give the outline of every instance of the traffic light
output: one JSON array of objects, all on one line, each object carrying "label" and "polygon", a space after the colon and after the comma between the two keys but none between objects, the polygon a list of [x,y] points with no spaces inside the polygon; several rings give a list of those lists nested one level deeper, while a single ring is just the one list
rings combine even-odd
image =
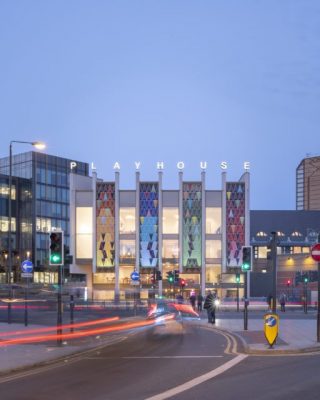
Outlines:
[{"label": "traffic light", "polygon": [[174,276],[172,271],[169,271],[166,273],[168,282],[171,284],[174,282]]},{"label": "traffic light", "polygon": [[236,273],[236,283],[240,283],[240,273]]},{"label": "traffic light", "polygon": [[49,248],[49,265],[52,266],[58,265],[57,266],[65,264],[64,263],[64,236],[62,231],[51,231],[49,237],[50,241]]},{"label": "traffic light", "polygon": [[289,278],[287,281],[287,286],[288,288],[291,284],[291,280]]},{"label": "traffic light", "polygon": [[304,283],[307,284],[309,280],[309,279],[306,275],[304,278]]},{"label": "traffic light", "polygon": [[251,271],[252,267],[252,247],[250,246],[243,246],[242,249],[242,265],[241,267],[243,272],[250,271]]},{"label": "traffic light", "polygon": [[179,270],[174,270],[174,281],[175,283],[179,282]]},{"label": "traffic light", "polygon": [[185,279],[181,278],[180,281],[180,287],[183,289],[186,285]]},{"label": "traffic light", "polygon": [[157,281],[161,281],[162,280],[162,276],[161,271],[157,270],[156,273],[156,279]]}]

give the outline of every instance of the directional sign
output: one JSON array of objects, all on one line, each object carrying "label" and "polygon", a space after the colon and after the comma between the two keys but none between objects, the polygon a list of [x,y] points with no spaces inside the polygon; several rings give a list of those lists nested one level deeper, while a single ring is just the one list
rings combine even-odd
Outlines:
[{"label": "directional sign", "polygon": [[278,335],[279,322],[279,318],[277,314],[273,314],[269,313],[264,315],[264,331],[266,339],[271,347],[272,347],[276,340]]},{"label": "directional sign", "polygon": [[33,271],[33,265],[31,261],[29,260],[24,260],[21,264],[21,272],[24,273],[32,273]]},{"label": "directional sign", "polygon": [[311,256],[313,259],[314,260],[319,262],[320,260],[320,243],[318,243],[314,245],[311,249]]},{"label": "directional sign", "polygon": [[33,273],[21,273],[21,277],[24,278],[32,278],[33,277]]},{"label": "directional sign", "polygon": [[139,281],[140,277],[139,273],[137,271],[133,271],[130,276],[132,281]]}]

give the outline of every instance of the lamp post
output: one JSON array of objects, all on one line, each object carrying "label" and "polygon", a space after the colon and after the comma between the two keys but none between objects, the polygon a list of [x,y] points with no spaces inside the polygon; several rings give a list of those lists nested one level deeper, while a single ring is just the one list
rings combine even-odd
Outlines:
[{"label": "lamp post", "polygon": [[12,220],[12,149],[13,143],[29,144],[40,150],[46,147],[43,142],[35,141],[35,142],[11,140],[9,148],[9,196],[8,201],[9,199],[8,206],[8,225],[9,223],[8,230],[8,282],[7,282],[10,286],[10,298],[8,304],[8,323],[11,323],[11,302],[10,302],[12,295],[11,281],[12,265],[12,226],[11,228]]}]

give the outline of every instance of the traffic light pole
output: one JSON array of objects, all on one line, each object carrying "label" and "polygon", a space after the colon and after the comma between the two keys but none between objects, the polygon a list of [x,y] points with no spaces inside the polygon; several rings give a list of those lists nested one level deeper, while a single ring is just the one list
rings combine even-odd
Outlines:
[{"label": "traffic light pole", "polygon": [[248,294],[248,290],[247,286],[248,282],[247,276],[249,272],[244,272],[244,309],[244,330],[248,330],[248,300],[247,296]]},{"label": "traffic light pole", "polygon": [[62,266],[58,266],[58,284],[57,303],[57,344],[60,345],[62,344],[62,337],[61,339],[62,333]]},{"label": "traffic light pole", "polygon": [[237,282],[237,312],[239,312],[239,288],[240,282]]}]

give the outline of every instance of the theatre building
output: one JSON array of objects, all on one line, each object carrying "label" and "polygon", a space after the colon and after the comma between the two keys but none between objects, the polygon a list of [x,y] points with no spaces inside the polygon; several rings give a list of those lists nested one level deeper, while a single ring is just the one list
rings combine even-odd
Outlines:
[{"label": "theatre building", "polygon": [[[137,293],[144,299],[156,296],[174,297],[180,292],[187,298],[192,290],[205,294],[206,290],[216,290],[219,297],[236,296],[237,286],[234,273],[241,271],[241,247],[249,244],[250,237],[249,232],[250,227],[249,196],[250,178],[247,169],[238,181],[228,181],[226,171],[221,172],[220,189],[208,189],[205,169],[199,170],[199,181],[185,181],[183,168],[177,171],[177,189],[168,191],[162,184],[164,170],[158,169],[155,173],[157,178],[153,181],[143,181],[140,170],[136,171],[133,190],[122,190],[120,183],[120,170],[115,170],[115,180],[106,182],[98,178],[97,172],[93,170],[91,177],[70,174],[70,252],[73,256],[73,264],[69,265],[72,276],[84,282],[88,289],[88,296],[94,299],[118,299],[123,300]],[[169,283],[168,276],[170,271],[179,271],[179,279],[174,283]],[[241,274],[240,295],[244,295],[243,286],[243,277]],[[132,280],[133,272],[138,273],[139,280]]]}]

